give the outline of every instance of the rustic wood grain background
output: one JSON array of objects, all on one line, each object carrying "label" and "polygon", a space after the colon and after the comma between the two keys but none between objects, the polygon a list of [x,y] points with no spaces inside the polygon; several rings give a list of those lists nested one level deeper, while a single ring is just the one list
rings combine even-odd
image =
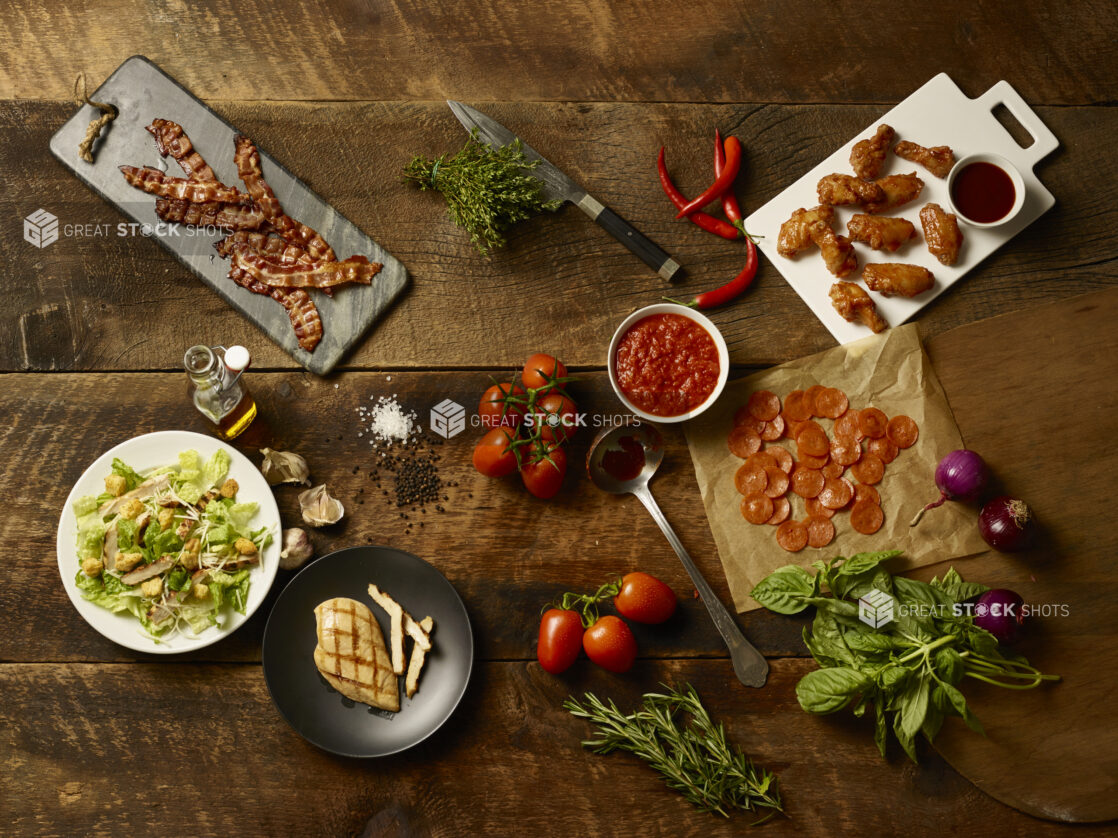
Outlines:
[{"label": "rustic wood grain background", "polygon": [[[453,151],[464,139],[443,98],[483,105],[686,265],[680,295],[715,286],[738,271],[744,251],[673,218],[653,169],[661,144],[678,184],[692,194],[708,181],[713,127],[739,136],[748,152],[737,192],[748,212],[941,70],[974,97],[1003,77],[1016,87],[1063,143],[1038,169],[1058,205],[921,316],[925,335],[1117,283],[1114,203],[1118,11],[1112,3],[1017,2],[914,4],[574,0],[561,4],[323,0],[317,4],[164,0],[9,1],[0,8],[0,264],[7,303],[0,311],[0,620],[0,810],[5,834],[471,835],[475,833],[741,835],[748,820],[699,815],[628,756],[594,757],[577,746],[587,729],[558,707],[565,695],[591,689],[627,705],[662,680],[691,680],[737,744],[780,775],[790,818],[762,826],[765,834],[936,834],[976,829],[1018,837],[1069,832],[987,798],[927,747],[917,768],[895,753],[882,762],[866,727],[849,718],[810,718],[797,707],[793,685],[813,664],[802,657],[801,621],[764,613],[742,616],[743,629],[773,661],[767,688],[743,690],[672,552],[635,501],[602,497],[573,470],[557,502],[535,503],[515,486],[481,479],[469,465],[470,432],[444,445],[441,476],[454,482],[445,511],[410,529],[373,489],[354,410],[374,394],[392,394],[419,411],[445,396],[469,405],[494,373],[518,367],[532,350],[553,351],[582,373],[579,402],[598,413],[616,410],[603,372],[606,341],[625,313],[659,298],[666,286],[572,207],[518,227],[505,250],[480,258],[434,196],[412,192],[398,176],[411,154]],[[186,398],[181,352],[196,343],[247,343],[256,357],[250,380],[265,419],[243,449],[271,442],[303,453],[351,510],[343,525],[313,534],[319,553],[356,543],[389,543],[432,560],[460,590],[474,620],[479,663],[463,706],[439,735],[405,755],[370,763],[331,758],[301,740],[273,710],[258,666],[265,608],[237,634],[201,652],[170,661],[119,649],[86,628],[66,601],[55,570],[54,529],[69,486],[99,453],[127,437],[163,428],[206,429]],[[67,236],[42,251],[22,241],[21,219],[41,206],[73,226],[123,220],[49,157],[47,139],[70,114],[74,76],[85,70],[92,88],[131,54],[145,54],[271,153],[407,265],[414,286],[337,373],[325,381],[306,374],[153,243],[137,238]],[[682,595],[679,616],[637,634],[643,655],[630,675],[612,677],[583,661],[562,679],[546,675],[533,660],[536,610],[558,591],[596,586],[605,574],[639,567],[662,577]],[[766,265],[743,300],[713,314],[740,369],[780,362],[832,346],[832,340],[771,266]],[[682,437],[673,433],[654,492],[724,602],[728,597]],[[277,492],[286,521],[295,522],[295,489]]]}]

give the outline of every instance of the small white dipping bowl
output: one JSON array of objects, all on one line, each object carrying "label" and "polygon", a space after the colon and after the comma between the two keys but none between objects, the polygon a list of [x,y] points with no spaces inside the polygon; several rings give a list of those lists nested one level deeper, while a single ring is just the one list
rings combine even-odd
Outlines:
[{"label": "small white dipping bowl", "polygon": [[[721,394],[727,382],[730,366],[728,349],[724,338],[713,322],[703,314],[687,307],[670,303],[660,303],[647,306],[634,312],[622,321],[610,341],[607,361],[610,382],[617,396],[625,407],[643,420],[658,423],[678,423],[697,417],[712,405]],[[706,400],[692,411],[674,416],[660,416],[646,412],[633,404],[622,391],[616,376],[615,363],[618,346],[624,336],[633,325],[646,317],[661,314],[674,314],[695,321],[708,332],[715,343],[720,367],[718,380],[713,390]]]},{"label": "small white dipping bowl", "polygon": [[[1019,171],[1008,159],[996,154],[980,153],[966,156],[955,163],[948,175],[947,181],[948,201],[950,210],[969,225],[978,228],[994,228],[1009,223],[1021,210],[1025,201],[1025,184]],[[998,220],[990,222],[979,222],[971,219],[954,204],[953,191],[955,180],[962,170],[973,163],[988,163],[1002,169],[1011,179],[1015,192],[1015,202],[1007,214]]]}]

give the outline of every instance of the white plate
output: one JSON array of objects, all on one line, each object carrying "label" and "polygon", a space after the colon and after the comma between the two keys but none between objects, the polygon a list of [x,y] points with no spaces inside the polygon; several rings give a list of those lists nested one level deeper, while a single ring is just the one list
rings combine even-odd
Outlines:
[{"label": "white plate", "polygon": [[[893,328],[907,321],[986,258],[1054,205],[1055,199],[1032,171],[1036,163],[1060,146],[1057,139],[1007,81],[1000,81],[975,100],[966,96],[946,74],[939,74],[848,142],[745,220],[748,231],[763,237],[758,246],[839,342],[844,344],[871,334],[865,326],[843,320],[833,308],[827,292],[837,279],[827,271],[815,247],[790,260],[775,252],[780,226],[797,209],[817,206],[816,183],[831,172],[852,173],[849,158],[854,143],[870,136],[882,122],[895,128],[898,140],[908,140],[925,146],[950,145],[957,159],[979,152],[1000,154],[1016,166],[1025,182],[1026,202],[1015,219],[995,228],[977,228],[959,219],[965,239],[955,266],[943,266],[927,250],[918,213],[931,201],[949,209],[947,182],[920,166],[889,154],[880,176],[916,171],[925,184],[919,197],[888,215],[907,218],[917,229],[919,235],[892,254],[855,243],[860,267],[849,279],[857,280],[866,262],[901,262],[925,266],[935,275],[935,286],[916,298],[884,297],[869,291],[881,314]],[[1023,149],[998,122],[992,111],[1002,104],[1034,139],[1031,145]],[[835,207],[834,230],[845,235],[847,221],[860,207]]]},{"label": "white plate", "polygon": [[[160,654],[175,654],[203,648],[227,636],[248,620],[263,601],[273,583],[278,569],[281,535],[279,511],[270,487],[256,467],[239,451],[212,437],[185,431],[162,431],[139,436],[121,443],[103,454],[84,471],[67,497],[60,519],[57,540],[58,568],[67,594],[80,615],[100,634],[119,645],[135,650]],[[72,503],[82,496],[99,494],[104,491],[104,477],[111,473],[111,462],[116,456],[139,472],[153,468],[177,463],[178,454],[189,449],[197,450],[204,460],[221,448],[231,456],[229,475],[239,483],[238,500],[259,503],[259,509],[253,521],[254,529],[267,525],[273,528],[273,541],[262,553],[260,566],[252,571],[246,612],[243,616],[230,608],[223,613],[224,625],[210,627],[195,637],[180,632],[171,638],[157,642],[148,635],[138,620],[129,613],[115,614],[84,599],[74,580],[79,568],[76,550],[76,519]]]}]

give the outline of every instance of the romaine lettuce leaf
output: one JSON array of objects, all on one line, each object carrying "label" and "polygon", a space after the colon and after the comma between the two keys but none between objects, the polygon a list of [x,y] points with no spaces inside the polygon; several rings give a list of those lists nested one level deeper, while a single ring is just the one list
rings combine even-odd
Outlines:
[{"label": "romaine lettuce leaf", "polygon": [[248,591],[250,584],[250,570],[244,569],[232,574],[221,571],[215,571],[209,574],[207,583],[210,589],[213,606],[216,610],[220,610],[226,603],[230,603],[236,611],[242,614],[246,612]]},{"label": "romaine lettuce leaf", "polygon": [[203,472],[203,478],[206,484],[206,490],[223,482],[231,465],[231,459],[228,453],[223,449],[219,449],[214,452],[206,463]]},{"label": "romaine lettuce leaf", "polygon": [[112,473],[125,477],[126,483],[126,491],[130,491],[136,488],[144,480],[139,474],[128,465],[118,458],[114,458],[112,462]]}]

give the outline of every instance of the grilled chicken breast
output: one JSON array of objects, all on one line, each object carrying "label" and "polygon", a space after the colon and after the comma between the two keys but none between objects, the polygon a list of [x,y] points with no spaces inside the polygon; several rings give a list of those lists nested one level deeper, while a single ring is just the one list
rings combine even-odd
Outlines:
[{"label": "grilled chicken breast", "polygon": [[346,598],[334,598],[320,603],[315,609],[318,643],[314,652],[315,664],[326,680],[342,694],[356,701],[394,712],[400,709],[398,683],[389,658],[380,626],[370,610],[362,603]]}]

